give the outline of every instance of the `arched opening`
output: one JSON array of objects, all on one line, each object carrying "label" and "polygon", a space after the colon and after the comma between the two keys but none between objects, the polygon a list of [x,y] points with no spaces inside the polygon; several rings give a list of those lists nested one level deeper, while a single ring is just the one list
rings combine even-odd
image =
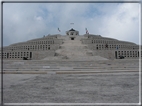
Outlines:
[{"label": "arched opening", "polygon": [[71,36],[71,40],[74,40],[76,38],[72,37]]},{"label": "arched opening", "polygon": [[9,58],[9,53],[7,53],[7,58]]},{"label": "arched opening", "polygon": [[117,60],[117,51],[115,51],[115,57]]}]

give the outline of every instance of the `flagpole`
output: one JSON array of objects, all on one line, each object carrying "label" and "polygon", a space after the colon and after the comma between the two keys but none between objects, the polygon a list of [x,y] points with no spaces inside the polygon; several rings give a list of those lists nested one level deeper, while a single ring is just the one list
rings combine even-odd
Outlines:
[{"label": "flagpole", "polygon": [[85,28],[86,32],[86,34],[89,34],[88,30],[86,29],[88,28]]}]

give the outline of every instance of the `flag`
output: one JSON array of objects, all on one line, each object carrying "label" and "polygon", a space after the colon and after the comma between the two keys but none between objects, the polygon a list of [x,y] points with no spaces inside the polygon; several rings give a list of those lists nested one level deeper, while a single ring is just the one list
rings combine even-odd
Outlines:
[{"label": "flag", "polygon": [[59,28],[58,27],[58,31],[61,32]]},{"label": "flag", "polygon": [[87,29],[86,27],[86,34],[90,34],[89,33]]}]

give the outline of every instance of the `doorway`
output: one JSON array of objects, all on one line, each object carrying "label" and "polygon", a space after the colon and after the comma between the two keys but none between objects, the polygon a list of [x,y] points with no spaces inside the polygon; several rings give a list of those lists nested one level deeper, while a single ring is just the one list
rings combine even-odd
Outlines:
[{"label": "doorway", "polygon": [[71,40],[74,40],[76,38],[72,37],[71,36]]},{"label": "doorway", "polygon": [[115,57],[117,60],[117,51],[115,51]]},{"label": "doorway", "polygon": [[9,53],[7,53],[7,58],[9,58]]},{"label": "doorway", "polygon": [[30,60],[32,57],[32,52],[30,52]]}]

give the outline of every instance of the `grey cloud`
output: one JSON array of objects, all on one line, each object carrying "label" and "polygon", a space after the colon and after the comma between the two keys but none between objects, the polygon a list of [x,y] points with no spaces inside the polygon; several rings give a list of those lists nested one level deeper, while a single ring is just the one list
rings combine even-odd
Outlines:
[{"label": "grey cloud", "polygon": [[85,28],[87,27],[88,31],[93,34],[101,34],[102,36],[106,36],[122,40],[128,40],[133,42],[138,43],[138,37],[139,27],[138,29],[139,20],[138,5],[136,4],[111,4],[99,6],[100,5],[95,4],[94,5],[99,11],[103,13],[102,15],[97,15],[90,17],[84,17],[89,13],[87,13],[90,8],[93,4],[59,4],[55,3],[55,4],[14,4],[8,4],[4,6],[4,15],[3,13],[4,19],[4,45],[10,45],[8,44],[29,40],[35,38],[42,37],[43,35],[50,34],[54,34],[59,33],[57,29],[59,27],[62,32],[60,33],[65,35],[65,31],[70,29],[72,27],[69,23],[74,22],[74,26],[73,26],[75,29],[80,31],[80,34],[85,34]]}]

